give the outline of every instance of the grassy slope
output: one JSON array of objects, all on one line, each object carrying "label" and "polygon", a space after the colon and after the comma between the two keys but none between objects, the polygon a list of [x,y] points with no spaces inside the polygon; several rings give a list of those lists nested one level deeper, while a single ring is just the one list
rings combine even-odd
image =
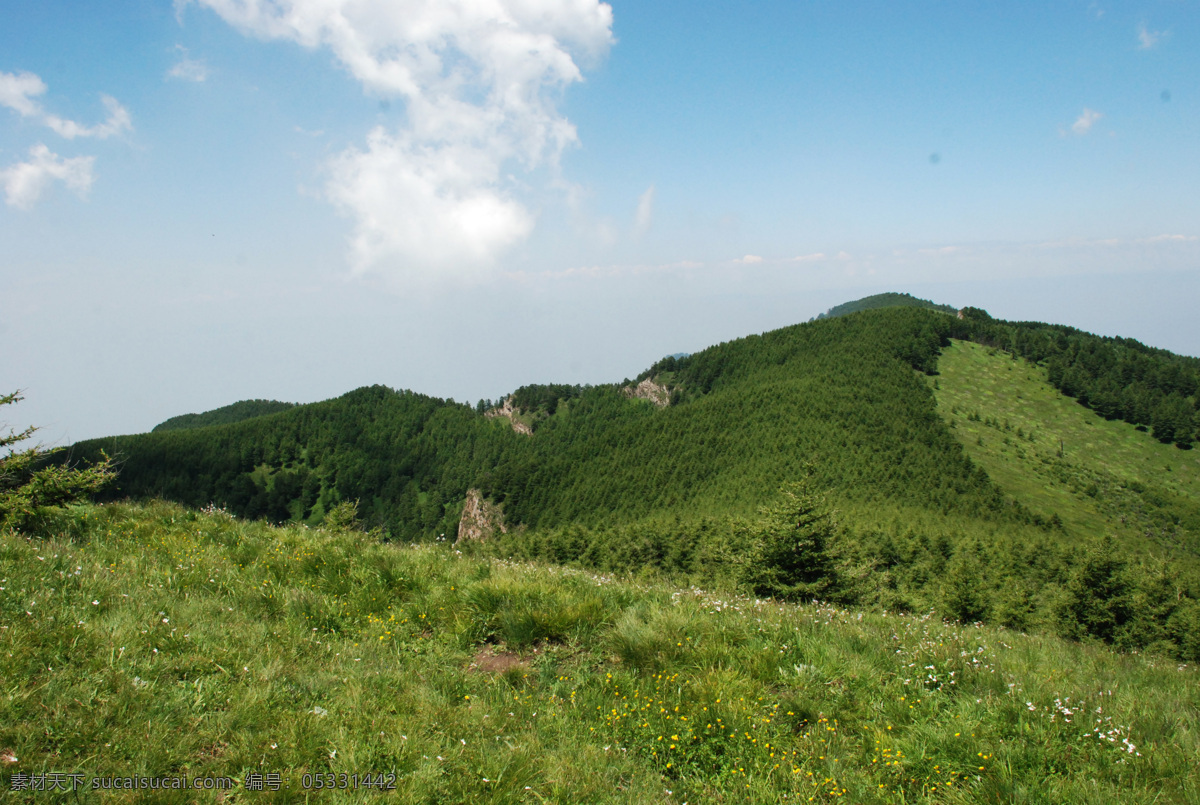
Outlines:
[{"label": "grassy slope", "polygon": [[1164,552],[1193,562],[1200,554],[1200,450],[1182,450],[1161,443],[1126,422],[1105,420],[1048,385],[1043,369],[978,344],[957,341],[940,356],[937,396],[939,409],[954,428],[972,459],[979,463],[1001,487],[1044,517],[1057,512],[1073,539],[1083,539],[1109,532],[1122,537],[1129,544],[1144,547],[1147,536]]},{"label": "grassy slope", "polygon": [[[362,534],[273,527],[161,504],[74,509],[39,538],[0,533],[0,746],[20,759],[0,769],[6,796],[12,773],[244,775],[248,771],[281,772],[292,790],[258,793],[237,789],[225,801],[296,801],[304,772],[396,771],[397,792],[314,793],[311,801],[502,802],[1185,802],[1200,798],[1199,681],[1195,669],[1012,632],[945,625],[935,620],[782,605],[470,558],[442,545],[398,549]],[[212,801],[212,795],[158,794],[160,802]],[[134,794],[113,794],[113,802],[147,801]],[[471,666],[490,663],[512,667],[490,671]]]}]

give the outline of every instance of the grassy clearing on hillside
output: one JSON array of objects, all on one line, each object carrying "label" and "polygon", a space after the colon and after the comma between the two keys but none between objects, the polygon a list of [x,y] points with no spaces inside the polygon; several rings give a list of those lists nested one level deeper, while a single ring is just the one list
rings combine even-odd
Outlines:
[{"label": "grassy clearing on hillside", "polygon": [[995,482],[1037,513],[1049,517],[1057,513],[1072,536],[1085,539],[1108,532],[1124,536],[1131,543],[1149,537],[1170,554],[1196,556],[1200,549],[1200,452],[1163,444],[1126,422],[1105,420],[1054,389],[1047,383],[1044,369],[978,344],[957,341],[940,356],[936,393],[940,411],[954,429],[971,458],[983,467]]},{"label": "grassy clearing on hillside", "polygon": [[[366,534],[273,527],[165,504],[75,508],[44,537],[0,534],[0,758],[0,788],[10,801],[44,801],[52,795],[11,791],[20,774],[229,776],[238,782],[229,792],[108,792],[103,801],[207,802],[373,801],[418,802],[1069,802],[1187,802],[1200,797],[1197,765],[1200,683],[1191,667],[1000,630],[949,625],[934,619],[853,613],[824,606],[793,606],[627,582],[577,572],[467,558],[446,546],[403,547],[375,543]],[[305,790],[305,774],[394,774],[395,789]],[[251,791],[243,785],[250,773],[280,774],[281,790]],[[100,801],[101,794],[80,791],[79,801]]]}]

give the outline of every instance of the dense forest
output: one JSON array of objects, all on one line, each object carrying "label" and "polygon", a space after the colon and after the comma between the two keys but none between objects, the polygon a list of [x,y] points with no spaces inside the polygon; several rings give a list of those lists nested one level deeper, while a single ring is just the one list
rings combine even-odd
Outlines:
[{"label": "dense forest", "polygon": [[[338,503],[355,502],[360,520],[388,540],[454,539],[466,491],[474,488],[503,509],[509,533],[473,550],[619,571],[660,573],[703,584],[726,583],[770,595],[807,596],[913,612],[933,608],[962,620],[989,620],[1020,628],[1046,628],[1132,647],[1156,644],[1179,656],[1200,656],[1200,582],[1189,508],[1146,491],[1135,505],[1155,507],[1175,535],[1135,544],[1106,542],[1103,530],[1083,531],[1001,487],[973,460],[935,402],[939,354],[955,339],[974,342],[1043,368],[1048,382],[1100,416],[1147,431],[1141,439],[1190,449],[1196,437],[1197,361],[1123,339],[1103,338],[1058,325],[1002,322],[975,308],[958,313],[905,295],[887,295],[834,309],[819,320],[720,344],[690,355],[666,357],[629,382],[600,386],[532,385],[516,390],[505,402],[530,432],[518,433],[490,400],[470,406],[379,386],[359,389],[339,398],[222,423],[75,444],[70,460],[91,459],[104,450],[122,463],[109,497],[166,498],[199,507],[213,503],[243,517],[319,524]],[[788,499],[814,502],[812,528],[795,538],[801,554],[772,555]],[[633,383],[649,379],[670,393],[665,408],[631,394]],[[820,579],[801,574],[800,567],[823,567]]]},{"label": "dense forest", "polygon": [[269,400],[245,400],[200,414],[185,414],[168,419],[153,428],[151,432],[156,432],[234,423],[261,416],[267,415],[292,408],[296,404]]},{"label": "dense forest", "polygon": [[833,318],[867,310],[871,310],[892,307],[917,307],[952,314],[957,312],[954,307],[914,297],[906,293],[882,293],[838,305],[823,313],[818,315],[817,319]]}]

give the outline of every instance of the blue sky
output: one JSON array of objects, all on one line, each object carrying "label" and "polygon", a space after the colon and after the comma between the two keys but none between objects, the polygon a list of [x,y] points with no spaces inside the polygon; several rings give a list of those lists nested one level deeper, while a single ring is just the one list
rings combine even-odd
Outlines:
[{"label": "blue sky", "polygon": [[889,289],[981,308],[1007,318],[1055,321],[1200,355],[1200,224],[1200,12],[1194,2],[1100,3],[598,3],[593,0],[503,0],[425,3],[408,0],[208,0],[95,4],[0,2],[0,320],[2,389],[26,389],[27,402],[6,413],[14,424],[39,423],[49,443],[147,429],[166,417],[253,397],[312,402],[371,382],[474,401],[532,382],[609,382],[631,376],[660,356],[808,319],[836,303]]}]

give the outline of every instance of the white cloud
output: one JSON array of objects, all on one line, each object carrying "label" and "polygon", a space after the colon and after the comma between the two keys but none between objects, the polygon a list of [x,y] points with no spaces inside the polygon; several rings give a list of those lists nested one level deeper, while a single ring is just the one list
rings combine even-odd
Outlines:
[{"label": "white cloud", "polygon": [[101,94],[101,100],[108,112],[108,117],[103,123],[93,126],[84,126],[73,121],[60,118],[54,115],[43,115],[43,122],[61,136],[67,139],[73,139],[77,137],[92,137],[104,139],[122,132],[132,130],[131,118],[127,110],[113,97]]},{"label": "white cloud", "polygon": [[93,182],[93,169],[94,157],[89,156],[70,158],[64,158],[52,152],[43,144],[39,144],[30,149],[31,160],[17,163],[0,171],[0,184],[4,187],[7,205],[28,210],[38,201],[53,180],[59,180],[81,197],[85,197]]},{"label": "white cloud", "polygon": [[331,162],[328,197],[356,220],[353,247],[356,268],[381,267],[405,272],[471,270],[487,263],[531,232],[535,215],[514,195],[519,182],[506,173],[514,163],[529,172],[542,165],[556,171],[562,150],[578,142],[574,126],[555,109],[556,94],[583,78],[575,59],[593,60],[605,54],[612,42],[612,7],[596,0],[358,0],[354,3],[331,0],[191,0],[209,8],[243,32],[262,38],[291,40],[309,48],[328,48],[368,92],[405,99],[407,128],[371,131],[365,150],[349,149]]},{"label": "white cloud", "polygon": [[17,112],[23,117],[30,117],[47,126],[66,139],[73,139],[77,137],[94,137],[102,139],[133,129],[129,113],[115,98],[101,94],[101,100],[109,114],[104,123],[89,127],[44,111],[40,103],[33,99],[47,92],[47,86],[36,74],[24,72],[19,74],[0,73],[0,104],[7,106]]},{"label": "white cloud", "polygon": [[181,45],[176,45],[175,50],[179,52],[181,59],[167,71],[166,77],[198,83],[204,82],[208,75],[208,68],[203,60],[190,59],[187,48]]},{"label": "white cloud", "polygon": [[802,263],[805,262],[814,262],[824,260],[826,257],[825,253],[813,253],[805,255],[801,255],[790,259],[790,262]]},{"label": "white cloud", "polygon": [[1145,50],[1154,48],[1167,33],[1164,31],[1153,31],[1148,29],[1144,23],[1139,25],[1138,34],[1139,49]]},{"label": "white cloud", "polygon": [[45,94],[47,87],[37,75],[26,72],[16,74],[0,73],[0,103],[16,111],[24,117],[40,115],[40,105],[32,98]]},{"label": "white cloud", "polygon": [[486,264],[493,255],[529,235],[535,219],[523,206],[495,188],[499,164],[482,150],[469,145],[430,147],[403,133],[394,137],[379,127],[370,133],[366,151],[348,150],[333,160],[327,192],[333,203],[357,220],[351,247],[355,269],[363,270],[384,259],[400,256],[410,270],[443,271],[453,268],[462,274]]},{"label": "white cloud", "polygon": [[653,217],[653,206],[655,195],[655,185],[651,184],[639,197],[635,218],[634,228],[635,234],[641,235],[648,231],[652,223]]},{"label": "white cloud", "polygon": [[763,262],[763,258],[757,255],[747,254],[741,258],[736,259],[732,262],[739,264],[748,265],[758,264]]},{"label": "white cloud", "polygon": [[1081,114],[1071,126],[1071,131],[1078,136],[1083,136],[1089,133],[1094,124],[1104,116],[1102,114],[1086,107]]}]

